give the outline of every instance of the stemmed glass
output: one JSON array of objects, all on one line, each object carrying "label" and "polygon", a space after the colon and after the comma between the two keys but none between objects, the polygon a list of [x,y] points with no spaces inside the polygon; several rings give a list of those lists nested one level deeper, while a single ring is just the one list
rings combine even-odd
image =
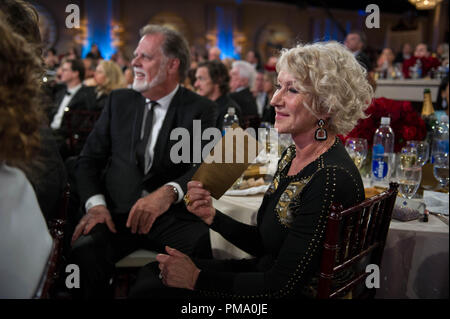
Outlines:
[{"label": "stemmed glass", "polygon": [[411,141],[407,141],[406,144],[407,147],[413,147],[416,149],[417,155],[417,164],[423,167],[427,162],[429,158],[430,149],[429,144],[425,141],[421,141],[413,140]]},{"label": "stemmed glass", "polygon": [[368,151],[368,147],[367,140],[362,138],[349,138],[346,142],[345,147],[348,153],[354,162],[357,168],[360,169],[362,166],[367,156]]},{"label": "stemmed glass", "polygon": [[407,168],[415,166],[422,166],[418,164],[418,154],[417,149],[413,146],[406,146],[401,149],[400,156],[400,167],[403,168]]},{"label": "stemmed glass", "polygon": [[409,166],[400,164],[397,170],[397,181],[399,185],[399,191],[402,197],[409,199],[413,198],[417,191],[420,185],[422,176],[422,167],[419,165],[415,165]]},{"label": "stemmed glass", "polygon": [[433,172],[435,177],[438,181],[441,188],[448,188],[449,182],[449,160],[448,153],[437,153],[434,155]]}]

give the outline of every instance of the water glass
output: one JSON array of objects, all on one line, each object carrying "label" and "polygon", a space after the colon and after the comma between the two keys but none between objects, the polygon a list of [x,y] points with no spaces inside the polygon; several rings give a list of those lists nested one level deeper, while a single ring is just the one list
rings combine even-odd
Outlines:
[{"label": "water glass", "polygon": [[428,142],[424,141],[423,141],[411,140],[413,141],[408,141],[406,142],[406,146],[414,147],[416,149],[417,153],[417,164],[421,166],[423,166],[427,163],[429,159],[430,147]]},{"label": "water glass", "polygon": [[348,153],[354,162],[357,168],[360,169],[363,165],[365,159],[366,159],[368,151],[368,147],[367,140],[362,138],[349,138],[346,142],[345,147]]},{"label": "water glass", "polygon": [[448,153],[438,153],[434,155],[434,159],[433,170],[434,176],[438,181],[440,185],[441,188],[447,188],[449,184],[449,160]]}]

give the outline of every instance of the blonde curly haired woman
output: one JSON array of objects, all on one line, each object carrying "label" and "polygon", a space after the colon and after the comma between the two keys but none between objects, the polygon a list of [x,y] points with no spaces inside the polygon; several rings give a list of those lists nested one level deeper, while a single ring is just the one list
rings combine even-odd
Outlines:
[{"label": "blonde curly haired woman", "polygon": [[29,298],[34,296],[52,248],[52,239],[49,233],[33,188],[23,171],[17,167],[25,167],[38,152],[40,147],[40,138],[39,129],[41,121],[41,115],[36,106],[39,95],[40,82],[37,75],[42,73],[41,62],[35,52],[35,48],[12,30],[0,11],[0,70],[0,226],[0,282],[0,298]]},{"label": "blonde curly haired woman", "polygon": [[[251,259],[235,260],[193,260],[175,249],[166,246],[167,254],[159,254],[156,258],[159,264],[150,264],[143,269],[132,292],[132,296],[143,297],[157,295],[186,293],[214,297],[272,298],[291,297],[312,297],[315,293],[324,233],[330,204],[334,201],[348,207],[364,200],[364,188],[359,172],[337,136],[349,132],[364,115],[364,111],[372,100],[373,91],[366,78],[366,71],[343,45],[333,42],[325,42],[297,46],[291,49],[283,49],[276,65],[278,76],[276,90],[271,101],[276,113],[275,126],[279,133],[290,134],[294,142],[281,156],[277,171],[258,212],[257,225],[253,226],[241,223],[214,209],[209,191],[196,181],[190,181],[185,199],[187,209],[236,246],[255,257]],[[160,272],[159,285],[154,277]]]},{"label": "blonde curly haired woman", "polygon": [[102,109],[107,98],[112,90],[126,87],[124,75],[119,65],[112,61],[106,60],[102,60],[98,65],[95,72],[94,77],[97,84],[96,90],[97,94],[97,98],[96,105],[98,109]]}]

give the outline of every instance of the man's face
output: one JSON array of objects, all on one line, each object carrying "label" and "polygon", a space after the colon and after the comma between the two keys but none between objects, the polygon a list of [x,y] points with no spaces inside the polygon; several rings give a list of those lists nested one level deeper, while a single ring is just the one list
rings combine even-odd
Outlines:
[{"label": "man's face", "polygon": [[414,54],[414,56],[420,58],[424,57],[428,57],[428,53],[427,48],[425,44],[418,44],[416,48]]},{"label": "man's face", "polygon": [[134,59],[132,60],[132,64],[135,75],[133,85],[133,89],[142,93],[151,93],[159,86],[163,85],[167,78],[168,72],[167,64],[168,58],[163,55],[162,50],[163,36],[160,34],[149,34],[142,37],[134,53]]},{"label": "man's face", "polygon": [[71,67],[71,63],[70,62],[66,62],[62,65],[61,72],[61,82],[67,84],[70,82],[71,82],[78,78],[78,72],[73,71]]},{"label": "man's face", "polygon": [[207,98],[211,99],[211,97],[214,92],[214,84],[212,81],[208,71],[207,67],[199,67],[196,72],[196,80],[194,84],[194,86],[198,94]]},{"label": "man's face", "polygon": [[350,33],[352,34],[348,34],[344,42],[344,44],[351,52],[355,52],[362,49],[362,43],[359,35],[358,34]]},{"label": "man's face", "polygon": [[231,92],[233,92],[237,89],[242,86],[242,82],[239,71],[237,68],[232,68],[230,72],[230,88]]},{"label": "man's face", "polygon": [[262,92],[264,92],[264,74],[259,72],[256,75],[255,81],[254,86],[255,84],[255,91],[259,93]]}]

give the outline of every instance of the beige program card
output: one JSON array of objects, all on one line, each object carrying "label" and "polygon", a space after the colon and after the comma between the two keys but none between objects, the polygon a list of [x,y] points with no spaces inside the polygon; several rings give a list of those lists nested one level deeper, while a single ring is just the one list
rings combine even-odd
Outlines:
[{"label": "beige program card", "polygon": [[255,138],[236,125],[230,129],[214,147],[208,157],[204,161],[191,179],[202,182],[204,188],[208,190],[215,199],[219,199],[233,184],[242,174],[246,169],[254,160],[262,150],[263,146],[258,143]]}]

